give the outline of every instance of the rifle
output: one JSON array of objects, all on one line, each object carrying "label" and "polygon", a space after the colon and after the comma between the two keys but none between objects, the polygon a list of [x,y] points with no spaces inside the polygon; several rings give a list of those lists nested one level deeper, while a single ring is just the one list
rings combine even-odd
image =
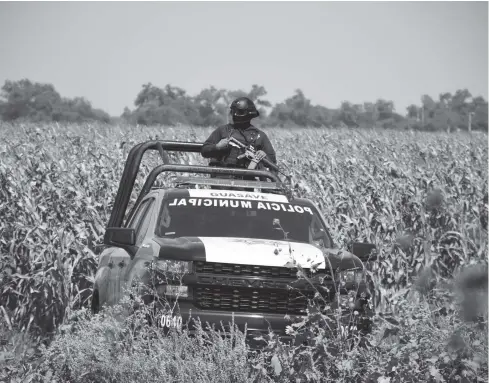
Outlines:
[{"label": "rifle", "polygon": [[282,182],[282,189],[285,194],[290,200],[295,199],[291,190],[287,185],[288,183],[289,187],[291,183],[291,176],[284,173],[273,163],[266,158],[262,158],[261,161],[257,161],[255,156],[256,152],[255,148],[251,145],[247,146],[239,141],[232,136],[229,140],[229,144],[240,149],[245,149],[245,152],[237,157],[239,159],[246,157],[251,161],[247,169],[254,169],[259,162],[263,162],[267,166],[273,170],[283,175],[286,180],[286,184]]},{"label": "rifle", "polygon": [[[251,145],[247,146],[238,140],[232,137],[228,140],[230,145],[241,149],[245,149],[245,152],[237,157],[237,159],[241,159],[245,157],[251,161],[248,167],[250,169],[254,169],[259,161],[256,160],[256,152],[255,148]],[[278,172],[288,178],[289,177],[280,170],[277,165],[276,165],[270,161],[265,157],[261,161],[269,168]]]}]

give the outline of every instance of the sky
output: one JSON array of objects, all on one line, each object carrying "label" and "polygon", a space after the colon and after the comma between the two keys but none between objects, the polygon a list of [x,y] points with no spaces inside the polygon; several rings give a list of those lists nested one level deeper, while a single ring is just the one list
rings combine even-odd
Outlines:
[{"label": "sky", "polygon": [[250,90],[253,84],[263,85],[268,92],[267,97],[272,103],[282,102],[300,88],[313,103],[336,109],[344,101],[362,103],[382,98],[394,101],[397,112],[405,114],[405,107],[412,103],[419,104],[423,93],[437,98],[440,93],[466,88],[475,96],[481,95],[488,100],[488,2],[324,2],[0,2],[0,82],[25,78],[37,82],[53,84],[63,97],[85,96],[95,107],[103,109],[114,116],[120,115],[125,107],[134,108],[134,101],[143,84],[150,82],[160,88],[168,84],[184,88],[191,96],[212,85],[218,88]]}]

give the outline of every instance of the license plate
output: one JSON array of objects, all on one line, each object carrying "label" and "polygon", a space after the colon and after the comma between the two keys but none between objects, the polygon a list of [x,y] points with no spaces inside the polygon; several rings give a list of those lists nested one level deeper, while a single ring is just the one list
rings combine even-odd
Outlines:
[{"label": "license plate", "polygon": [[180,329],[182,328],[182,316],[174,315],[162,315],[161,319],[160,324],[161,327],[167,329],[173,328]]}]

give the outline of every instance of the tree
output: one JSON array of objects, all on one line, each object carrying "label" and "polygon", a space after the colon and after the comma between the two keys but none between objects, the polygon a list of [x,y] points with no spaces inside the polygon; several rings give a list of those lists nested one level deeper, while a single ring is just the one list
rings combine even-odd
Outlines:
[{"label": "tree", "polygon": [[468,108],[469,104],[468,99],[472,97],[470,93],[467,89],[463,89],[461,90],[457,90],[453,96],[451,102],[452,100],[452,109],[456,111],[461,114],[465,114],[468,113]]},{"label": "tree", "polygon": [[331,111],[321,105],[312,105],[310,100],[306,98],[302,90],[297,89],[294,95],[283,102],[276,104],[272,109],[267,124],[284,126],[286,124],[293,124],[297,126],[310,126],[314,127],[325,126],[333,123],[333,117]]},{"label": "tree", "polygon": [[450,92],[446,92],[444,93],[440,93],[439,98],[440,105],[446,107],[447,109],[451,109],[452,105],[452,96]]},{"label": "tree", "polygon": [[125,111],[124,115],[126,120],[144,125],[162,124],[166,125],[187,124],[192,123],[199,124],[199,115],[198,110],[192,97],[188,96],[184,89],[168,84],[162,89],[153,85],[151,82],[143,85],[134,102],[136,109],[132,112]]},{"label": "tree", "polygon": [[1,117],[5,120],[14,120],[20,118],[30,118],[36,121],[48,121],[52,119],[53,110],[57,104],[61,103],[61,98],[52,85],[48,84],[33,83],[27,79],[23,79],[15,82],[7,80],[2,88],[2,97],[5,101],[5,106]]},{"label": "tree", "polygon": [[419,109],[417,105],[411,104],[406,108],[407,110],[407,117],[410,118],[416,118],[416,120],[419,116]]},{"label": "tree", "polygon": [[375,104],[375,107],[378,114],[378,120],[383,120],[388,119],[393,117],[393,113],[395,110],[393,101],[389,101],[382,99],[378,99]]},{"label": "tree", "polygon": [[286,99],[284,103],[279,104],[274,108],[272,110],[270,116],[272,119],[274,118],[279,122],[283,124],[289,122],[299,126],[307,126],[309,121],[308,116],[311,107],[310,100],[306,98],[303,92],[299,89],[297,89],[292,97]]},{"label": "tree", "polygon": [[139,108],[145,105],[151,104],[156,106],[160,106],[164,104],[164,95],[163,90],[154,86],[150,83],[142,85],[142,90],[138,94],[134,102],[134,105]]},{"label": "tree", "polygon": [[24,118],[34,121],[77,121],[94,120],[106,122],[110,122],[110,116],[102,110],[97,109],[93,109],[89,101],[80,97],[73,99],[62,98],[52,84],[35,83],[27,79],[23,79],[18,81],[11,81],[7,80],[3,86],[1,95],[4,100],[0,111],[2,119],[9,121]]},{"label": "tree", "polygon": [[225,101],[226,95],[226,91],[212,86],[202,90],[194,99],[196,107],[197,107],[199,116],[199,121],[194,124],[204,126],[214,126],[223,124],[227,121],[226,110],[227,110]]},{"label": "tree", "polygon": [[474,98],[473,98],[472,102],[470,106],[471,111],[473,111],[473,129],[478,129],[488,131],[488,103],[483,97],[479,96]]},{"label": "tree", "polygon": [[256,104],[261,116],[264,118],[266,117],[267,113],[265,108],[268,108],[272,106],[270,102],[267,100],[263,98],[267,95],[267,91],[266,90],[263,86],[259,86],[253,83],[251,91],[248,93],[248,97]]},{"label": "tree", "polygon": [[131,115],[131,110],[126,106],[123,111],[122,115],[121,116],[122,119],[126,119],[126,120],[130,119]]},{"label": "tree", "polygon": [[379,114],[375,104],[371,102],[364,102],[362,110],[363,110],[363,112],[359,117],[359,122],[365,124],[366,126],[371,127],[375,125],[378,119]]},{"label": "tree", "polygon": [[421,121],[424,126],[428,119],[430,119],[434,117],[435,111],[437,107],[437,106],[434,100],[428,95],[423,95],[421,98],[422,105],[421,112]]},{"label": "tree", "polygon": [[358,117],[362,112],[361,107],[358,106],[360,105],[353,105],[349,102],[345,101],[341,103],[340,110],[340,120],[348,126],[358,126]]}]

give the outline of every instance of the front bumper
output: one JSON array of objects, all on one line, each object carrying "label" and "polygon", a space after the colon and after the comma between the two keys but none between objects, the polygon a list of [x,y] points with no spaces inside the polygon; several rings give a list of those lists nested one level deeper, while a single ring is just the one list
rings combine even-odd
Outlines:
[{"label": "front bumper", "polygon": [[[353,329],[363,333],[369,332],[371,327],[371,317],[368,299],[369,295],[365,282],[347,281],[336,287],[334,281],[326,275],[313,275],[306,278],[297,279],[297,271],[287,268],[275,268],[264,266],[248,266],[200,262],[193,265],[192,272],[184,275],[181,281],[177,278],[169,279],[166,273],[149,280],[155,281],[154,288],[146,290],[148,299],[158,304],[164,320],[163,328],[170,329],[172,322],[179,322],[186,331],[195,331],[198,327],[196,320],[205,331],[209,325],[218,331],[228,332],[233,325],[243,332],[254,335],[265,335],[271,332],[284,339],[290,338],[290,325],[296,330],[302,330],[293,324],[306,324],[314,322],[312,327],[324,329],[336,329],[340,326],[343,331],[353,325]],[[319,313],[311,304],[321,306],[323,311]],[[173,289],[168,289],[169,283],[175,283]]]},{"label": "front bumper", "polygon": [[[334,331],[341,325],[340,331],[345,334],[352,334],[356,333],[363,334],[370,332],[372,323],[369,303],[358,299],[353,310],[343,310],[339,315],[334,304],[329,312],[320,314],[311,309],[309,316],[266,313],[237,312],[217,310],[205,310],[197,308],[192,302],[184,301],[171,303],[172,310],[164,309],[162,316],[181,317],[182,329],[194,333],[200,326],[205,332],[211,328],[224,334],[232,332],[232,325],[243,333],[246,329],[247,339],[254,344],[254,338],[261,337],[266,339],[268,334],[272,333],[283,342],[302,340],[300,334],[307,326],[307,321],[316,322],[316,326]],[[294,328],[297,332],[295,336],[291,335],[286,329],[295,324]],[[169,330],[169,326],[164,330]]]}]

